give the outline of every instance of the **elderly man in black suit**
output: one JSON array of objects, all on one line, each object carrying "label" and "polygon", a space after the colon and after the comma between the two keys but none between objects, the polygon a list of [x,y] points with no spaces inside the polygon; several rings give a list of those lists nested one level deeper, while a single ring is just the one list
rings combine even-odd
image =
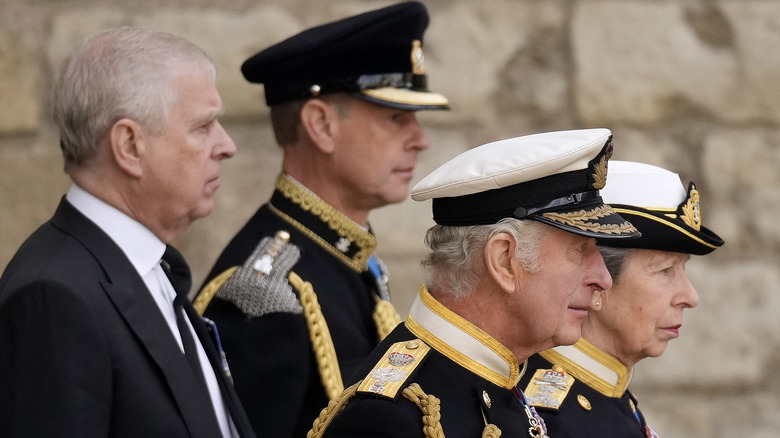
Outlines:
[{"label": "elderly man in black suit", "polygon": [[53,113],[60,133],[66,171],[74,182],[52,218],[29,237],[6,268],[0,281],[0,432],[5,437],[73,436],[86,437],[217,437],[254,436],[230,382],[210,329],[185,297],[191,282],[185,261],[168,243],[185,231],[193,221],[213,211],[213,195],[219,186],[220,161],[235,155],[236,147],[217,119],[223,106],[215,86],[216,66],[201,49],[177,37],[140,28],[120,27],[95,34],[80,44],[66,60],[54,88]]}]

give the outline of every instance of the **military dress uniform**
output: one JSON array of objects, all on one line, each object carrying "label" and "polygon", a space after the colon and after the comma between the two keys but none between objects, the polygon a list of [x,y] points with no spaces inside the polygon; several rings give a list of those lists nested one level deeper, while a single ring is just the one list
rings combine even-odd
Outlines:
[{"label": "military dress uniform", "polygon": [[[400,321],[388,299],[387,274],[381,261],[373,255],[377,242],[370,229],[352,221],[308,188],[283,172],[277,180],[274,193],[229,244],[218,259],[195,304],[217,323],[238,393],[257,432],[276,438],[304,437],[322,408],[344,390],[343,382]],[[426,7],[420,2],[404,2],[306,29],[249,57],[240,68],[248,82],[262,84],[273,122],[276,108],[336,93],[393,110],[412,111],[449,109],[448,99],[428,90],[422,47],[423,34],[430,21]],[[283,148],[300,146],[283,144]]]},{"label": "military dress uniform", "polygon": [[473,437],[546,437],[540,418],[525,403],[522,394],[515,388],[524,368],[510,351],[486,333],[440,304],[423,287],[412,306],[408,319],[394,330],[377,348],[357,375],[362,379],[348,389],[323,412],[311,432],[310,437],[421,437],[444,436]]},{"label": "military dress uniform", "polygon": [[349,376],[378,343],[400,320],[388,299],[386,273],[375,275],[368,266],[377,242],[372,233],[347,218],[290,177],[281,174],[270,202],[262,206],[228,245],[209,275],[210,280],[196,299],[195,308],[217,324],[237,391],[256,429],[270,436],[303,436],[322,408],[343,390],[342,376]]},{"label": "military dress uniform", "polygon": [[528,371],[522,378],[519,386],[523,389],[530,404],[535,407],[546,423],[550,436],[555,438],[652,437],[657,436],[646,422],[638,407],[637,400],[628,389],[634,369],[626,366],[615,357],[599,349],[584,339],[580,339],[575,345],[556,347],[531,356],[528,362]]}]

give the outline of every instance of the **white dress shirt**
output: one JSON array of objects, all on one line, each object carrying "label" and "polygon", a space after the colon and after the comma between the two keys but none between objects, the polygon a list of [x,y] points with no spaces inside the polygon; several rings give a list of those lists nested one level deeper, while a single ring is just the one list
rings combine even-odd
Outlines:
[{"label": "white dress shirt", "polygon": [[[124,253],[144,281],[182,352],[184,348],[176,321],[173,303],[176,293],[160,264],[167,245],[143,225],[74,184],[73,183],[66,196],[67,200],[78,210],[105,232]],[[195,340],[198,356],[214,409],[223,437],[239,437],[224,401],[212,366],[189,320],[185,314],[185,320]]]}]

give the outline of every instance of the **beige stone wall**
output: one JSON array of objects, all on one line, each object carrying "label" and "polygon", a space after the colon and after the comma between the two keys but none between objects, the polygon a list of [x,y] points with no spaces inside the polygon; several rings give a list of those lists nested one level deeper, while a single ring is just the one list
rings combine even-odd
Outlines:
[{"label": "beige stone wall", "polygon": [[[686,182],[694,179],[702,191],[704,222],[728,241],[726,246],[707,258],[694,258],[688,272],[701,295],[701,305],[689,313],[680,339],[672,343],[662,358],[644,360],[638,367],[632,386],[649,421],[662,437],[776,437],[780,430],[780,352],[780,232],[775,214],[780,210],[780,73],[780,2],[769,0],[698,1],[688,0],[590,0],[576,1],[500,0],[426,0],[433,19],[424,45],[431,87],[451,98],[453,111],[420,114],[435,146],[423,155],[417,179],[459,151],[493,140],[548,130],[606,126],[615,132],[616,159],[643,161],[677,170]],[[237,69],[244,59],[265,46],[315,24],[388,4],[385,0],[323,0],[132,0],[0,0],[0,267],[4,267],[24,238],[50,216],[68,186],[48,111],[52,71],[76,41],[101,28],[127,23],[149,26],[184,36],[210,51],[221,67],[219,86],[227,111],[223,124],[239,146],[239,155],[225,164],[216,213],[196,224],[177,244],[192,263],[196,281],[201,280],[222,246],[268,196],[281,159],[269,129],[261,87],[246,84]],[[408,202],[374,211],[371,219],[380,239],[379,253],[391,264],[395,302],[404,313],[422,278],[417,264],[425,250],[421,238],[431,222],[428,204]]]}]

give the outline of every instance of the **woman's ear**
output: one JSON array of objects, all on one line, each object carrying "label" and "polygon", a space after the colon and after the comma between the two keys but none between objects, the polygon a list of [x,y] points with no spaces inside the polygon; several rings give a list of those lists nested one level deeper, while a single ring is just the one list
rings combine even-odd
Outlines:
[{"label": "woman's ear", "polygon": [[337,113],[337,109],[331,104],[321,99],[314,98],[307,101],[303,106],[301,110],[301,125],[306,134],[321,152],[325,154],[332,154],[335,150],[336,143],[335,139],[338,133],[340,120]]},{"label": "woman's ear", "polygon": [[516,243],[510,234],[506,233],[499,233],[489,239],[485,246],[484,252],[484,256],[487,272],[499,286],[503,290],[508,293],[513,293],[516,288],[518,276],[523,274],[519,264],[515,262],[514,256]]},{"label": "woman's ear", "polygon": [[109,134],[109,150],[113,160],[121,170],[133,177],[141,177],[143,173],[142,158],[147,152],[148,146],[141,127],[135,122],[129,119],[120,119],[111,128]]}]

